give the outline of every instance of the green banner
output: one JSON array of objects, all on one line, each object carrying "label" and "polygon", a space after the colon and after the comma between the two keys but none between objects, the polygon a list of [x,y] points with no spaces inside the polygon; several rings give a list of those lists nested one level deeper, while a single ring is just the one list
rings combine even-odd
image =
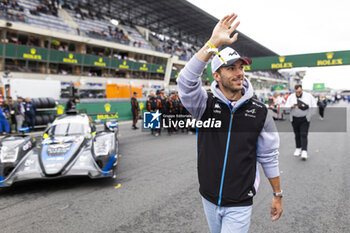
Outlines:
[{"label": "green banner", "polygon": [[3,46],[5,46],[5,57],[17,59],[27,59],[41,61],[48,61],[54,63],[60,63],[76,65],[92,66],[96,67],[107,68],[113,68],[118,69],[139,71],[157,73],[165,73],[165,66],[153,64],[136,62],[125,60],[112,59],[107,57],[96,56],[92,55],[75,53],[71,52],[59,51],[53,49],[49,49],[19,45],[8,43],[0,43],[0,53],[2,56]]},{"label": "green banner", "polygon": [[112,59],[112,68],[127,70],[131,70],[133,65],[133,62],[126,60],[122,60]]},{"label": "green banner", "polygon": [[165,66],[152,64],[150,72],[155,73],[165,73]]},{"label": "green banner", "polygon": [[272,87],[272,91],[283,90],[287,89],[286,88],[286,85],[273,85]]},{"label": "green banner", "polygon": [[[83,112],[88,114],[92,119],[93,120],[100,119],[98,120],[104,121],[110,119],[118,119],[118,121],[130,120],[132,119],[131,104],[129,100],[124,101],[126,102],[113,102],[91,103],[78,103],[76,107],[77,109],[82,111]],[[60,115],[65,113],[65,104],[61,104],[57,105],[57,114]],[[141,107],[141,104],[145,105],[145,103],[141,102],[139,102],[139,103]]]},{"label": "green banner", "polygon": [[151,64],[144,63],[134,62],[133,66],[133,70],[138,71],[150,72],[151,66]]},{"label": "green banner", "polygon": [[17,45],[13,44],[5,44],[5,55],[6,57],[17,58]]},{"label": "green banner", "polygon": [[90,55],[85,54],[87,55],[84,55],[84,65],[87,66],[92,66],[104,68],[108,68],[110,65],[110,58],[104,57],[102,57]]},{"label": "green banner", "polygon": [[173,70],[171,73],[171,78],[177,78],[179,74],[179,72]]},{"label": "green banner", "polygon": [[299,67],[319,67],[341,65],[350,65],[350,51],[338,51],[336,52],[331,52],[317,53],[296,55],[284,56],[279,56],[252,58],[252,64],[248,66],[244,66],[246,71],[255,70],[262,70],[281,69]]},{"label": "green banner", "polygon": [[208,79],[209,77],[210,82],[213,82],[214,80],[212,73],[211,64],[212,63],[209,63],[206,68],[206,72]]},{"label": "green banner", "polygon": [[3,54],[4,43],[3,45],[3,43],[0,43],[0,56],[4,55]]},{"label": "green banner", "polygon": [[[43,48],[5,43],[5,56],[10,58],[25,59],[41,61],[47,61],[50,56],[50,62],[81,65],[84,61],[84,66],[92,66],[104,68],[108,68],[110,67],[118,69],[133,70],[157,73],[165,73],[165,67],[159,65],[135,62],[124,60],[111,59],[107,57],[94,56],[92,55],[63,52],[51,49],[50,50]],[[279,69],[299,67],[318,67],[342,65],[350,65],[350,51],[337,51],[331,52],[306,54],[283,56],[277,56],[252,58],[252,64],[248,66],[245,66],[245,71]],[[212,77],[210,70],[210,66],[207,66],[207,73],[210,80]],[[0,53],[4,47],[0,46]],[[172,73],[173,78],[177,75]]]},{"label": "green banner", "polygon": [[59,52],[58,61],[59,63],[63,63],[68,64],[78,65],[82,64],[82,57],[84,57],[80,54],[72,53],[63,52]]},{"label": "green banner", "polygon": [[32,47],[22,46],[18,46],[17,49],[17,56],[20,58],[24,59],[28,59],[42,61],[47,61],[47,57],[48,53],[47,49],[38,48]]},{"label": "green banner", "polygon": [[316,91],[321,91],[325,90],[325,84],[323,83],[314,83],[313,86],[313,90]]}]

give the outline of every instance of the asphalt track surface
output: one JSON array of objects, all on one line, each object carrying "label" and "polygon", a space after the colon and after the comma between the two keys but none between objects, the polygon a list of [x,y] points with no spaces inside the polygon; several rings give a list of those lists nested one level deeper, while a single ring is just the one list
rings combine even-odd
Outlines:
[{"label": "asphalt track surface", "polygon": [[[120,159],[117,180],[92,180],[85,177],[19,182],[9,188],[0,190],[0,232],[6,233],[25,232],[124,232],[132,233],[145,232],[153,233],[158,232],[209,232],[199,195],[196,168],[196,135],[178,134],[170,136],[164,133],[161,137],[155,137],[146,132],[133,131],[128,123],[120,125]],[[326,112],[326,118],[321,122],[316,116],[311,124],[314,129],[323,126],[323,132],[310,132],[309,137],[309,159],[305,161],[292,156],[294,149],[294,137],[292,132],[281,132],[280,164],[282,187],[285,194],[283,198],[284,210],[281,220],[272,223],[270,219],[270,204],[272,197],[271,187],[262,173],[262,182],[255,198],[250,232],[291,232],[295,233],[304,232],[350,232],[350,162],[349,155],[350,143],[349,126],[346,132],[331,132],[335,125],[344,120],[342,115],[329,109]],[[277,126],[287,130],[291,123],[287,121],[278,121]],[[344,103],[335,106],[350,106]]]}]

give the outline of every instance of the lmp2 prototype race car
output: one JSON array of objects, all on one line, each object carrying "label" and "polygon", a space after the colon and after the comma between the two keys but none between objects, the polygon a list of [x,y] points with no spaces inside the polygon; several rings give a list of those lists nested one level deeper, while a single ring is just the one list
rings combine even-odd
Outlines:
[{"label": "lmp2 prototype race car", "polygon": [[118,161],[118,122],[114,121],[108,121],[104,123],[102,131],[96,133],[96,127],[91,120],[86,114],[80,114],[74,113],[59,117],[52,124],[47,127],[42,136],[42,140],[36,140],[36,138],[26,135],[13,135],[4,137],[0,141],[0,187],[7,187],[17,181],[33,179],[50,178],[56,178],[66,176],[78,176],[87,175],[91,178],[100,178],[107,177],[116,178],[116,168]]}]

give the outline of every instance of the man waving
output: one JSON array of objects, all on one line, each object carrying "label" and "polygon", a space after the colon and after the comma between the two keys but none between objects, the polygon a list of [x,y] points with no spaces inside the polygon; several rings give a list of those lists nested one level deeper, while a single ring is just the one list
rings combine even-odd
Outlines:
[{"label": "man waving", "polygon": [[[253,98],[253,88],[248,79],[244,78],[243,66],[251,64],[251,60],[246,57],[242,57],[234,49],[227,47],[219,51],[220,47],[234,43],[238,37],[237,33],[230,37],[240,23],[238,21],[232,26],[237,17],[235,13],[221,19],[213,30],[211,38],[192,58],[180,73],[177,80],[180,98],[187,110],[198,120],[205,121],[209,119],[219,120],[222,124],[220,128],[198,128],[198,173],[200,188],[203,204],[209,227],[212,233],[235,232],[248,232],[249,228],[252,208],[252,200],[257,191],[260,181],[257,162],[261,163],[265,174],[269,180],[273,190],[273,197],[271,205],[271,215],[272,221],[278,220],[282,213],[282,191],[280,187],[278,160],[279,137],[272,119],[264,105]],[[201,86],[200,77],[207,63],[214,53],[211,64],[214,80],[208,93]]]}]

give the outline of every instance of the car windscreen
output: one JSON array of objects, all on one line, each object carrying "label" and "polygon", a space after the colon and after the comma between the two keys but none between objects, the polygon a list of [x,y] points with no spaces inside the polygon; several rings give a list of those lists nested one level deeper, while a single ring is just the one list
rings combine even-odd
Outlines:
[{"label": "car windscreen", "polygon": [[89,128],[86,124],[76,123],[62,123],[51,126],[51,128],[46,132],[50,135],[55,136],[61,136],[80,135],[85,134],[89,132]]}]

